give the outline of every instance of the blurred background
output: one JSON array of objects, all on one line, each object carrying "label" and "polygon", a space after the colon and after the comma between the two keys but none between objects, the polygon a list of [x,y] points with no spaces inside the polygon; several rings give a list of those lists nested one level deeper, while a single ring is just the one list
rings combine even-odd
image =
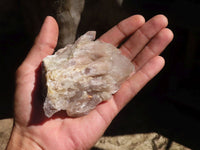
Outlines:
[{"label": "blurred background", "polygon": [[[76,36],[79,36],[89,30],[96,30],[98,36],[105,32],[110,28],[123,19],[135,14],[142,14],[147,20],[158,14],[163,14],[167,16],[169,20],[169,27],[174,33],[174,39],[162,54],[166,61],[166,67],[151,81],[144,88],[122,111],[114,120],[104,135],[118,135],[140,133],[145,133],[156,132],[168,138],[172,141],[175,141],[192,149],[200,149],[199,138],[200,140],[200,46],[200,2],[196,0],[103,0],[75,0],[71,3],[70,0],[45,0],[41,1],[37,0],[0,0],[0,67],[1,71],[0,76],[0,81],[1,85],[0,90],[0,119],[9,118],[13,117],[13,107],[14,77],[15,71],[25,57],[31,47],[44,19],[48,15],[52,15],[58,20],[62,33],[60,33],[60,40],[58,48],[63,46],[64,44],[72,42]],[[65,10],[74,11],[78,11],[75,18]],[[67,15],[70,20],[62,19]],[[62,40],[68,38],[63,42]]]}]

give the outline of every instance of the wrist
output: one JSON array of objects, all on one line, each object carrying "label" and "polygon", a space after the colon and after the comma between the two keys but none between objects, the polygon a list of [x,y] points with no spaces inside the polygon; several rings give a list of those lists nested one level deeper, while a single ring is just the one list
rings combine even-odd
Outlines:
[{"label": "wrist", "polygon": [[42,148],[38,143],[31,138],[31,136],[27,136],[23,131],[15,127],[14,126],[9,142],[7,146],[7,150],[14,150],[12,149],[17,150],[41,150]]}]

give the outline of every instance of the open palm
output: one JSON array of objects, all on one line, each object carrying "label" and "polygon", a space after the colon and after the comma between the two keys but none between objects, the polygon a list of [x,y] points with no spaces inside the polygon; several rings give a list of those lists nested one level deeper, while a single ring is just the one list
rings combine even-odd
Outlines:
[{"label": "open palm", "polygon": [[[19,136],[28,139],[29,149],[46,149],[51,150],[78,149],[78,150],[91,148],[102,135],[111,122],[120,110],[141,90],[143,86],[159,72],[164,67],[164,60],[162,57],[158,56],[170,42],[172,40],[173,36],[172,32],[166,28],[168,22],[165,16],[161,15],[157,15],[145,23],[143,16],[135,15],[124,20],[104,34],[98,39],[110,43],[117,47],[121,45],[120,47],[122,54],[128,57],[132,62],[135,65],[136,71],[127,81],[123,83],[120,89],[110,100],[100,104],[92,111],[88,115],[77,118],[71,118],[67,117],[66,113],[61,111],[50,118],[45,117],[42,107],[43,103],[41,94],[40,81],[40,66],[42,59],[48,55],[52,54],[57,43],[58,35],[58,26],[55,20],[51,17],[47,17],[37,38],[34,45],[24,61],[17,71],[16,76],[15,108],[15,122],[11,139]],[[8,146],[8,149],[11,148],[11,141]],[[128,38],[128,40],[123,41]]]}]

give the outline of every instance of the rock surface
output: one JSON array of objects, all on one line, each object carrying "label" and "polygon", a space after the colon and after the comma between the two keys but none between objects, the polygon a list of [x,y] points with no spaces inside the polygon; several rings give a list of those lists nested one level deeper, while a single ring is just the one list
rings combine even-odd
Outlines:
[{"label": "rock surface", "polygon": [[11,133],[13,124],[13,119],[2,119],[4,120],[0,120],[0,150],[4,150],[6,147]]},{"label": "rock surface", "polygon": [[[190,150],[190,149],[184,146],[172,141],[171,145],[169,146],[168,147],[169,139],[160,135],[156,133],[146,133],[142,134],[136,134],[119,136],[109,137],[104,137],[100,138],[96,145],[91,149],[98,150],[146,150]],[[5,149],[9,139],[12,128],[13,123],[13,119],[9,118],[11,119],[6,119],[0,120],[0,150],[4,150]]]},{"label": "rock surface", "polygon": [[123,81],[125,81],[134,70],[134,67],[130,60],[121,54],[120,50],[110,44],[96,40],[94,42],[96,31],[89,31],[78,39],[73,45],[68,45],[64,48],[57,51],[55,55],[47,56],[43,61],[43,69],[44,71],[47,89],[47,94],[44,105],[44,109],[46,117],[51,117],[55,113],[61,110],[66,110],[69,116],[78,116],[86,114],[101,102],[110,99],[114,93],[116,93],[120,86]]},{"label": "rock surface", "polygon": [[76,37],[76,33],[79,23],[81,16],[81,12],[83,11],[84,7],[85,0],[58,0],[55,2],[55,0],[54,1],[54,3],[59,3],[58,4],[56,19],[58,21],[59,27],[59,39],[57,47],[62,48],[60,47],[64,47],[67,44],[74,42],[74,41]]},{"label": "rock surface", "polygon": [[137,134],[120,136],[108,137],[103,137],[98,141],[94,147],[94,149],[98,150],[190,150],[190,149],[179,144],[175,142],[172,142],[170,146],[168,148],[169,139],[160,135],[156,133],[146,133],[144,134]]}]

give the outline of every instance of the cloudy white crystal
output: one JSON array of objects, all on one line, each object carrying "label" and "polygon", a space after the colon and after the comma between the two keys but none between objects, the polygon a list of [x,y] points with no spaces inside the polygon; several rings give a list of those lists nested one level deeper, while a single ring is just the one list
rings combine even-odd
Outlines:
[{"label": "cloudy white crystal", "polygon": [[61,110],[65,110],[69,116],[80,116],[86,114],[93,109],[100,103],[111,98],[113,94],[117,92],[122,82],[125,81],[134,70],[134,66],[126,57],[122,55],[120,51],[112,45],[98,40],[94,41],[96,33],[95,31],[89,31],[78,39],[73,45],[68,45],[62,49],[58,50],[54,55],[48,56],[43,60],[43,69],[46,82],[46,88],[47,92],[43,108],[46,116],[51,117],[55,113]]}]

